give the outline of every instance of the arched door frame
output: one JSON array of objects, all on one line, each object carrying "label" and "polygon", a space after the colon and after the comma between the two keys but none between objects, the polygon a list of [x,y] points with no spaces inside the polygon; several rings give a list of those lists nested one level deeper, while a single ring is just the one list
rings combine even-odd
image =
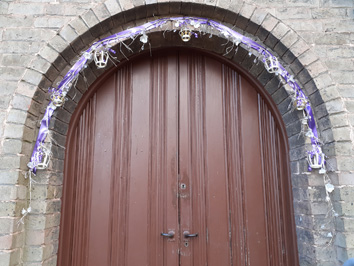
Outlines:
[{"label": "arched door frame", "polygon": [[[296,113],[289,112],[287,108],[290,102],[289,94],[280,85],[278,80],[271,75],[265,72],[259,67],[253,65],[252,60],[245,56],[245,52],[240,50],[237,56],[231,57],[231,55],[226,56],[230,62],[234,62],[243,71],[248,73],[262,85],[272,96],[268,98],[275,102],[284,123],[287,130],[291,165],[291,174],[296,183],[295,187],[301,182],[308,183],[308,177],[302,173],[306,171],[307,165],[304,154],[305,150],[305,140],[303,137],[297,138],[299,131],[300,116]],[[87,47],[92,40],[92,36],[105,35],[104,27],[114,28],[117,24],[132,21],[137,21],[136,18],[129,20],[128,15],[135,12],[135,8],[102,20],[95,25],[90,26],[89,30],[81,31],[80,36],[71,39],[65,37],[65,27],[60,34],[65,41],[72,44],[59,49],[62,54],[50,57],[44,54],[52,47],[58,47],[54,44],[49,44],[48,49],[43,49],[40,55],[52,62],[52,66],[45,71],[45,75],[38,82],[39,88],[36,95],[36,100],[45,104],[47,101],[37,100],[45,97],[43,91],[60,79],[58,69],[64,69],[70,64],[65,61],[70,61],[76,56],[75,52],[78,52],[77,47]],[[86,95],[87,86],[92,84],[105,71],[97,70],[92,64],[86,71],[87,84],[81,79],[77,85],[77,89],[71,91],[68,95],[69,99],[62,110],[58,110],[52,121],[51,129],[53,129],[53,138],[58,145],[53,145],[53,161],[49,171],[39,173],[39,179],[42,176],[54,175],[61,176],[63,171],[64,150],[62,147],[65,143],[65,138],[71,116],[82,95]],[[204,43],[199,39],[187,45],[194,47],[198,47],[215,54],[220,57],[223,52],[222,44],[226,41],[219,37],[215,37],[211,43]],[[305,90],[312,92],[317,90],[316,84],[301,63],[297,62],[297,68],[302,69],[297,76],[301,83],[305,84]],[[156,32],[151,35],[154,41],[153,48],[160,47],[169,47],[176,45],[175,40],[171,37],[163,38],[161,32]],[[311,211],[306,210],[304,206],[298,199],[294,199],[296,221],[301,227],[302,223],[302,212],[306,215],[311,215]],[[290,60],[285,58],[297,58],[279,39],[274,43],[283,44],[282,49],[287,52],[282,53],[284,60]],[[264,34],[267,36],[271,36],[264,22],[265,29],[261,27],[254,31],[259,35]],[[121,20],[112,22],[112,18],[117,18],[124,15],[124,21]],[[257,26],[263,22],[256,22],[249,21],[249,26],[254,22]],[[275,50],[278,55],[281,53],[280,46]],[[236,17],[243,18],[244,14],[240,14]],[[38,108],[38,104],[30,107],[33,108]],[[329,121],[328,117],[324,117],[325,121]],[[314,173],[317,179],[322,179]],[[299,253],[300,257],[307,255]],[[210,15],[211,18],[215,19],[214,15]],[[70,27],[75,29],[75,26],[67,26]],[[269,47],[274,48],[275,44]],[[308,242],[314,239],[309,238]],[[79,17],[78,21],[83,19]],[[82,44],[83,40],[86,44]],[[294,51],[297,47],[293,47]],[[252,31],[250,26],[249,30]]]}]

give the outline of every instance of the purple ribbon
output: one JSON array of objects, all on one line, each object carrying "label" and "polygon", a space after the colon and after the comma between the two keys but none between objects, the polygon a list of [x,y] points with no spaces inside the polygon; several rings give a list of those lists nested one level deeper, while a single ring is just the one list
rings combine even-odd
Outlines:
[{"label": "purple ribbon", "polygon": [[[96,42],[80,56],[78,60],[66,74],[59,84],[57,89],[53,88],[53,90],[65,96],[72,86],[74,82],[78,77],[79,73],[84,69],[86,65],[92,61],[93,52],[103,50],[110,50],[111,47],[120,43],[129,38],[134,39],[138,36],[156,28],[161,27],[168,22],[177,22],[181,25],[187,26],[188,25],[195,26],[195,31],[203,32],[200,26],[209,26],[217,30],[228,39],[236,44],[241,43],[245,45],[250,49],[257,51],[263,58],[263,64],[267,58],[277,59],[265,48],[249,38],[215,21],[204,18],[180,17],[171,17],[169,18],[163,18],[152,21],[136,27],[119,32]],[[311,142],[313,146],[313,151],[320,153],[318,139],[318,135],[314,119],[312,110],[305,95],[298,84],[293,79],[283,66],[278,62],[279,71],[278,72],[294,91],[299,101],[304,99],[307,101],[305,110],[309,118],[308,125],[314,134],[311,138]],[[36,173],[36,167],[41,159],[36,155],[40,148],[40,144],[44,143],[44,141],[48,133],[48,128],[52,114],[56,108],[50,102],[43,118],[30,161],[29,166],[33,173]]]},{"label": "purple ribbon", "polygon": [[32,154],[29,168],[31,168],[33,173],[36,174],[36,167],[40,161],[37,160],[41,160],[41,156],[37,156],[38,153],[40,148],[40,144],[44,143],[46,137],[48,133],[48,129],[50,121],[51,118],[55,109],[52,106],[50,102],[46,109],[46,111],[42,120],[41,123],[39,131],[34,148]]}]

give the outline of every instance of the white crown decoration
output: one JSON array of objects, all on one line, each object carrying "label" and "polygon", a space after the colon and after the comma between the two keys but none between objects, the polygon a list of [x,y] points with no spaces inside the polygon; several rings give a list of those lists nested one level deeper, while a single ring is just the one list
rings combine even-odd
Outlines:
[{"label": "white crown decoration", "polygon": [[107,52],[103,50],[99,51],[95,51],[94,56],[94,60],[97,67],[98,68],[105,68],[107,64],[109,56],[108,52]]},{"label": "white crown decoration", "polygon": [[308,102],[306,98],[304,96],[300,95],[298,95],[296,101],[295,100],[296,105],[296,109],[300,111],[305,109],[306,107],[307,102]]},{"label": "white crown decoration", "polygon": [[269,73],[273,73],[278,74],[279,70],[280,70],[279,63],[276,57],[274,56],[267,56],[264,61],[264,65],[266,69]]},{"label": "white crown decoration", "polygon": [[320,151],[321,152],[308,153],[308,157],[307,158],[309,165],[312,169],[320,169],[319,172],[320,174],[324,174],[326,173],[325,160],[325,154]]},{"label": "white crown decoration", "polygon": [[64,104],[65,100],[65,96],[59,91],[55,91],[51,94],[50,98],[52,102],[55,107],[60,107]]},{"label": "white crown decoration", "polygon": [[37,150],[37,151],[34,156],[36,158],[35,161],[36,162],[35,165],[30,165],[30,162],[28,166],[31,168],[35,167],[38,169],[46,169],[48,166],[50,161],[51,153],[50,149],[45,146],[41,143]]},{"label": "white crown decoration", "polygon": [[179,33],[180,37],[181,37],[182,41],[187,42],[191,39],[192,31],[188,28],[182,28]]}]

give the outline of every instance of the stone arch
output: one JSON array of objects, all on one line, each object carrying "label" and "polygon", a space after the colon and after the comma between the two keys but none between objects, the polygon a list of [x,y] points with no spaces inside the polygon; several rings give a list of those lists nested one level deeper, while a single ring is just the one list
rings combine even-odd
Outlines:
[{"label": "stone arch", "polygon": [[[47,88],[56,83],[67,71],[79,52],[89,47],[94,41],[119,31],[150,20],[155,16],[185,15],[207,17],[221,22],[252,38],[256,38],[275,53],[294,75],[311,102],[320,132],[325,132],[319,137],[327,143],[333,142],[331,126],[330,108],[325,105],[323,101],[340,101],[337,93],[328,93],[325,89],[334,85],[327,69],[320,61],[313,50],[296,32],[272,15],[255,6],[244,3],[235,5],[222,0],[218,5],[200,4],[185,2],[162,2],[144,5],[143,3],[134,5],[127,1],[116,2],[108,0],[83,14],[62,28],[39,53],[34,61],[30,63],[17,91],[20,95],[21,90],[33,88],[32,102],[29,109],[23,136],[27,143],[23,144],[23,155],[20,167],[24,170],[31,154],[31,143],[35,138],[35,129],[44,109],[48,102]],[[288,110],[290,99],[288,93],[274,76],[265,71],[262,65],[253,65],[253,58],[249,58],[245,51],[240,50],[235,56],[225,55],[231,60],[239,64],[254,76],[268,91],[277,105],[287,127],[290,147],[290,155],[294,194],[295,216],[299,232],[298,241],[305,242],[314,252],[314,244],[322,241],[323,237],[306,229],[317,226],[313,217],[311,195],[304,193],[305,187],[323,184],[322,177],[315,173],[310,175],[306,173],[307,164],[305,158],[305,138],[297,138],[300,131],[300,114]],[[82,76],[77,85],[77,90],[72,89],[68,95],[69,99],[63,108],[57,110],[52,120],[53,138],[53,159],[49,170],[39,173],[38,177],[43,185],[43,197],[59,199],[64,155],[65,137],[71,116],[78,102],[87,89],[103,72],[90,65],[85,72],[87,85]],[[61,204],[56,200],[43,207],[46,214],[42,217],[28,216],[28,228],[33,227],[33,222],[38,218],[44,229],[58,226],[58,218]],[[215,38],[212,42],[206,43],[193,40],[189,45],[223,55],[225,39]],[[152,33],[152,47],[171,46],[174,37],[170,35],[165,39],[159,31]],[[332,147],[324,146],[325,153],[330,156],[330,170],[336,170],[336,163]],[[300,256],[305,262],[307,245],[300,246]],[[56,255],[56,247],[54,243],[50,255]],[[25,252],[24,261],[30,259]],[[324,213],[320,213],[318,219],[323,218]],[[314,203],[321,204],[325,210],[324,202]],[[323,196],[323,189],[317,191]],[[46,255],[42,254],[42,259],[46,260]],[[37,208],[38,213],[44,210]],[[31,243],[26,246],[30,249]],[[31,236],[28,231],[27,238]]]}]

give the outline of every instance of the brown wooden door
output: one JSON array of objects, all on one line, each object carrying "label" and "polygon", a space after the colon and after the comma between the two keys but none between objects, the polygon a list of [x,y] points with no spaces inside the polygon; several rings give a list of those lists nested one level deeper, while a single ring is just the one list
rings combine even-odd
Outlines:
[{"label": "brown wooden door", "polygon": [[[233,69],[208,56],[181,51],[175,53],[136,60],[124,66],[97,85],[98,89],[88,96],[73,118],[68,138],[58,264],[63,266],[98,265],[124,265],[129,266],[152,265],[182,266],[217,265],[297,265],[296,241],[292,213],[292,203],[285,136],[282,128],[274,117],[271,107],[250,83]],[[176,234],[172,237],[165,237],[160,234],[172,232]],[[199,235],[186,238],[186,233]]]}]

